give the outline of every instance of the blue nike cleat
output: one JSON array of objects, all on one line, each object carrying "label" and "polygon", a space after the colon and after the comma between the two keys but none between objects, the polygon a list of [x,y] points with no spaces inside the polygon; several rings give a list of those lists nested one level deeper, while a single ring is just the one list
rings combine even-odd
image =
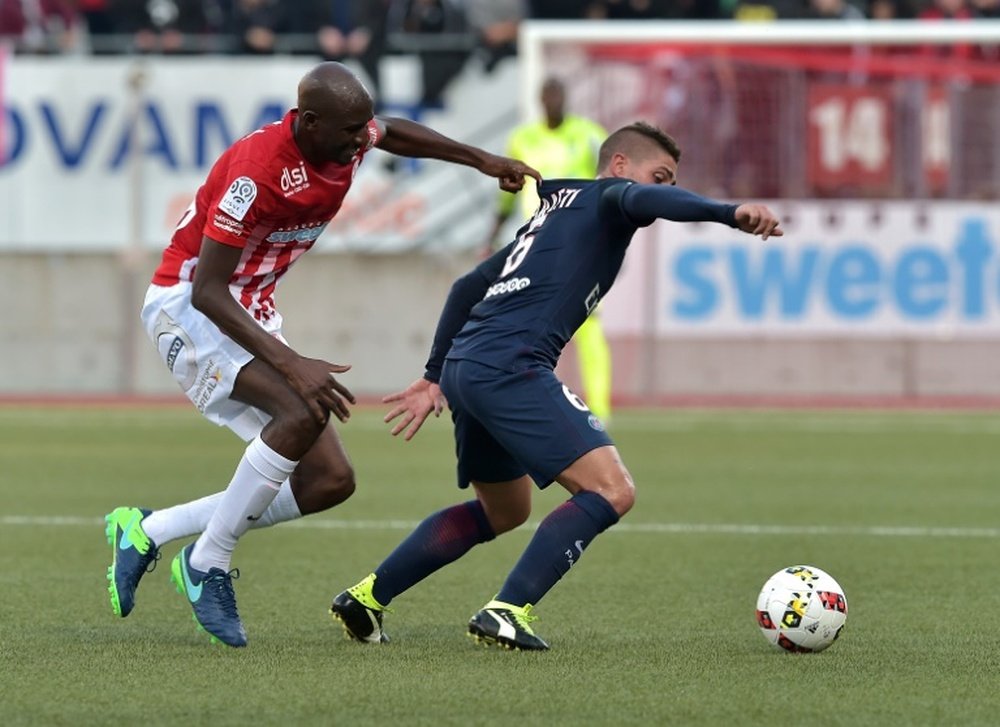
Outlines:
[{"label": "blue nike cleat", "polygon": [[185,595],[193,610],[193,617],[200,629],[208,633],[212,643],[223,643],[236,648],[247,645],[247,637],[238,613],[232,581],[240,576],[237,569],[227,572],[217,568],[210,568],[208,572],[199,571],[190,566],[189,558],[194,546],[194,542],[180,551],[171,564],[172,579],[179,593]]},{"label": "blue nike cleat", "polygon": [[105,517],[107,539],[112,548],[112,563],[107,572],[108,586],[113,613],[124,618],[133,610],[135,603],[135,592],[140,580],[145,573],[153,570],[160,557],[159,549],[148,537],[142,527],[142,520],[150,514],[150,510],[131,507],[119,507]]}]

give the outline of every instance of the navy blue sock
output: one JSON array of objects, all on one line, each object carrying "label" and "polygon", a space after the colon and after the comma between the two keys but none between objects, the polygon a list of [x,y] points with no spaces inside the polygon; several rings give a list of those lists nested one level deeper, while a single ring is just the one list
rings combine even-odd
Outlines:
[{"label": "navy blue sock", "polygon": [[542,522],[498,594],[497,600],[516,605],[535,604],[568,572],[594,537],[618,521],[618,514],[604,497],[594,492],[581,491],[551,512]]},{"label": "navy blue sock", "polygon": [[374,571],[376,578],[373,588],[373,597],[385,607],[395,597],[440,568],[456,560],[477,544],[491,540],[496,536],[479,500],[472,500],[442,510],[427,517]]}]

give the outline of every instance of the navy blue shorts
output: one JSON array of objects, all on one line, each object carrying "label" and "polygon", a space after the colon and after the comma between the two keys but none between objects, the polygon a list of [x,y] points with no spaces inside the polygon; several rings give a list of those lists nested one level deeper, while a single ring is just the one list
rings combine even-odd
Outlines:
[{"label": "navy blue shorts", "polygon": [[548,486],[556,476],[584,454],[598,447],[613,444],[599,419],[590,412],[585,403],[560,382],[552,370],[542,367],[511,373],[468,360],[446,360],[439,384],[451,407],[456,445],[458,486],[465,489],[471,481],[488,483],[514,480],[528,473],[540,489]]}]

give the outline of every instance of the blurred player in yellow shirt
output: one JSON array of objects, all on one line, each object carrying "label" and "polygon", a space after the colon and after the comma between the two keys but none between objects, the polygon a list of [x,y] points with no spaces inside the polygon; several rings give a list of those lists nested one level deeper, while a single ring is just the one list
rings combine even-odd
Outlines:
[{"label": "blurred player in yellow shirt", "polygon": [[[545,179],[560,178],[592,179],[596,173],[599,147],[608,135],[598,123],[565,112],[565,88],[561,81],[550,77],[542,85],[540,100],[544,111],[544,119],[520,125],[513,130],[508,141],[507,154],[533,165]],[[586,402],[593,413],[606,424],[611,414],[611,353],[599,320],[599,314],[596,310],[578,330],[573,339],[575,345]],[[499,200],[496,220],[484,252],[491,252],[501,229],[514,211],[516,203],[520,205],[520,218],[527,220],[534,212],[539,202],[534,181],[530,179],[518,195],[504,194]]]}]

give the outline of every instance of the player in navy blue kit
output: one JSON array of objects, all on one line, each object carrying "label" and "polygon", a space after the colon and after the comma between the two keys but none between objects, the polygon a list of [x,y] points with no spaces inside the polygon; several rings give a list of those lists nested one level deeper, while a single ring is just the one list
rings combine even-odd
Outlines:
[{"label": "player in navy blue kit", "polygon": [[429,414],[449,405],[454,423],[459,488],[474,487],[476,498],[430,515],[368,577],[335,597],[331,610],[353,640],[383,643],[382,615],[393,598],[475,546],[523,524],[530,514],[532,483],[541,488],[558,481],[572,496],[546,517],[495,597],[471,618],[467,631],[479,641],[514,649],[545,650],[549,646],[531,629],[533,607],[578,560],[591,541],[630,510],[634,502],[633,480],[597,416],[555,376],[554,369],[563,347],[613,284],[634,232],[658,219],[719,222],[765,238],[782,234],[777,217],[766,206],[755,204],[729,205],[674,187],[680,151],[674,139],[655,127],[640,122],[616,130],[601,146],[597,180],[559,179],[542,182],[538,209],[513,242],[454,283],[440,319],[424,376],[384,401],[396,404],[384,419],[394,423],[391,433],[411,440]]}]

